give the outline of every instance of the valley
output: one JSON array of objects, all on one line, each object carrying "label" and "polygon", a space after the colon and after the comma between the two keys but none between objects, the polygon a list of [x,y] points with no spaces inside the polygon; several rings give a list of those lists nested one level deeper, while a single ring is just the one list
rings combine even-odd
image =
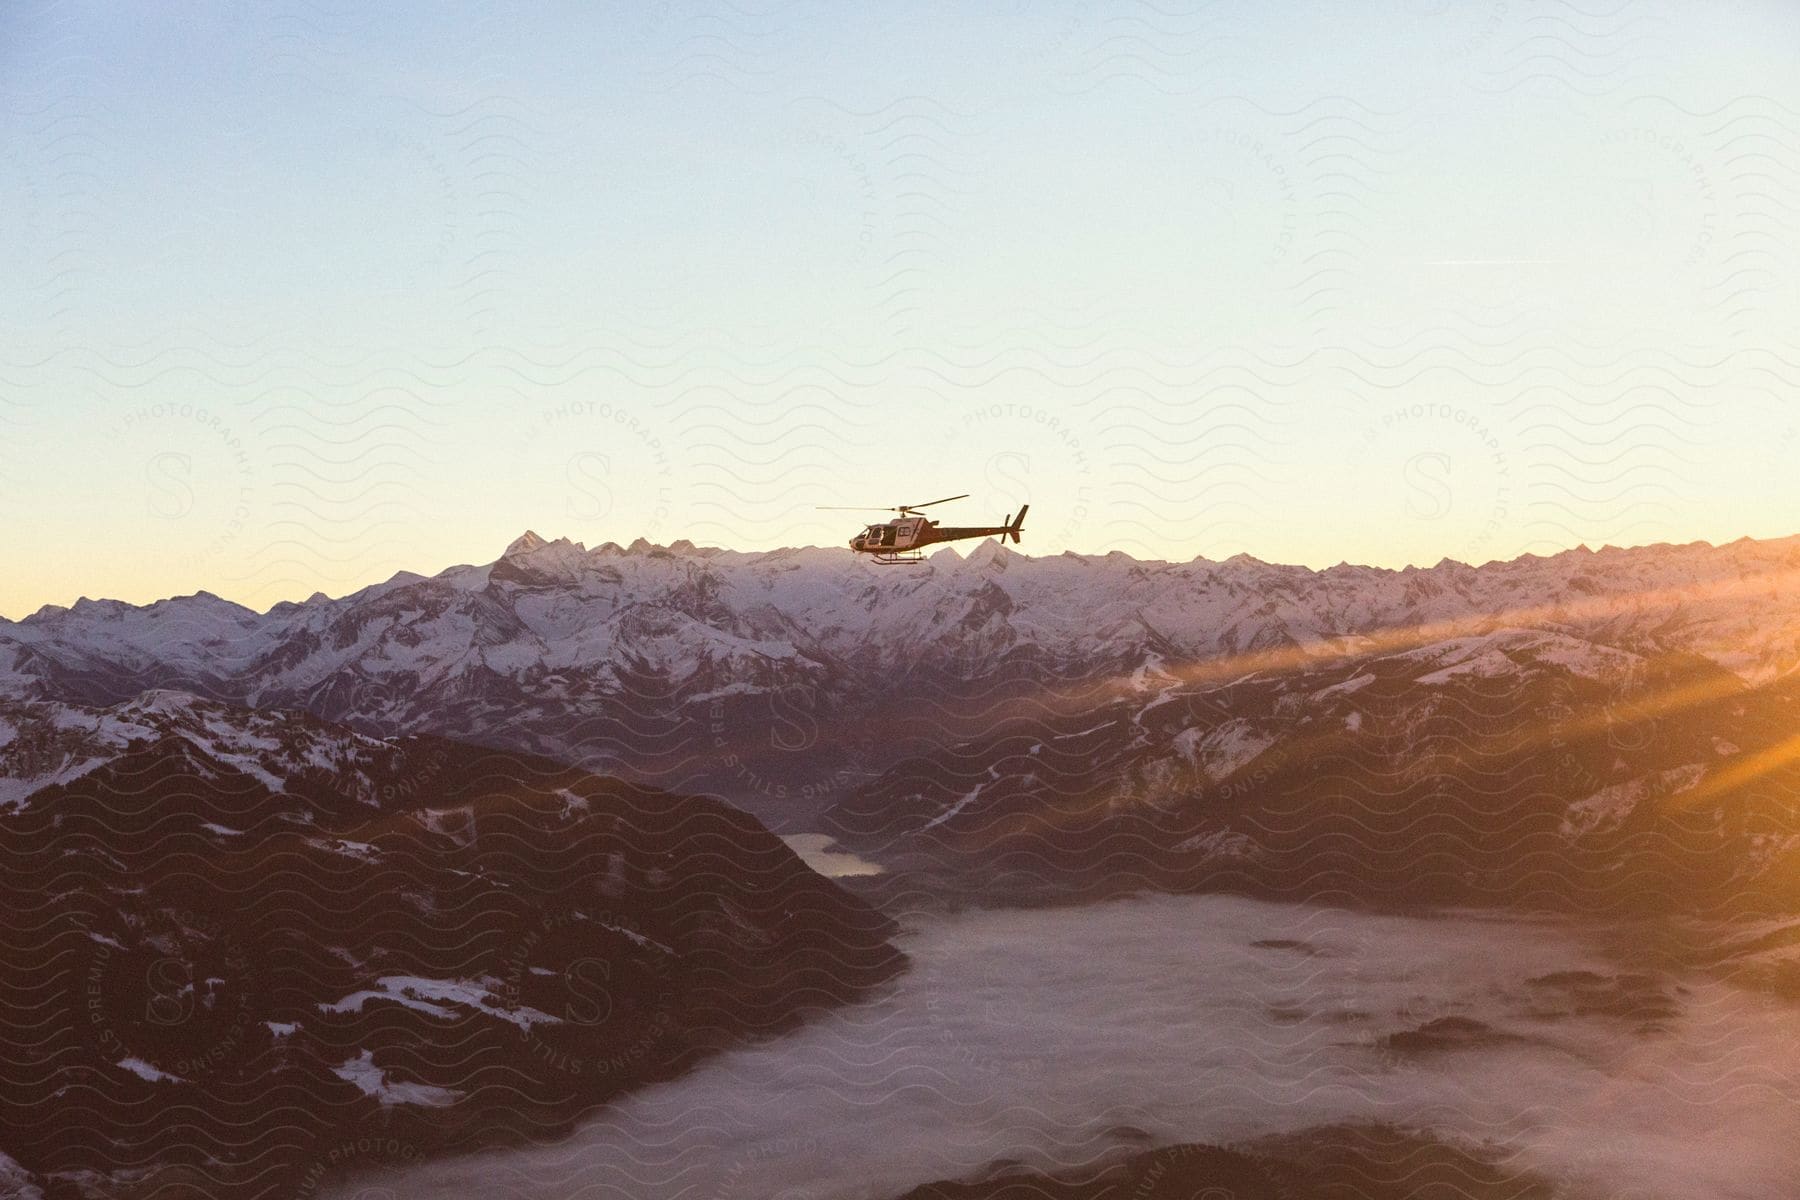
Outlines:
[{"label": "valley", "polygon": [[17,918],[0,943],[14,1013],[3,1092],[6,1170],[44,1196],[345,1195],[568,1197],[610,1187],[633,1196],[952,1197],[1405,1196],[1417,1176],[1474,1197],[1760,1196],[1786,1170],[1800,985],[1800,818],[1795,813],[1800,541],[1645,547],[1406,571],[1019,555],[993,544],[886,573],[818,548],[752,554],[645,543],[589,548],[525,534],[494,561],[255,612],[203,593],[140,607],[90,600],[0,625],[0,899]]}]

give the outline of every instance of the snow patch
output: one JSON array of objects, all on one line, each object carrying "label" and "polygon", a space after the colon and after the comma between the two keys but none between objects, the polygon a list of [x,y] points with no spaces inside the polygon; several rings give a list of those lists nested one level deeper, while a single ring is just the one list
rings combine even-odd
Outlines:
[{"label": "snow patch", "polygon": [[1239,717],[1208,731],[1200,727],[1191,727],[1182,731],[1173,738],[1173,747],[1189,765],[1197,768],[1212,782],[1220,782],[1235,773],[1271,747],[1277,740],[1273,735],[1257,730],[1249,720]]},{"label": "snow patch", "polygon": [[1610,786],[1572,804],[1560,827],[1562,834],[1568,838],[1614,829],[1625,820],[1646,795],[1646,786],[1644,780],[1634,780]]},{"label": "snow patch", "polygon": [[977,798],[984,784],[978,784],[956,802],[920,827],[919,833],[934,828],[953,818]]},{"label": "snow patch", "polygon": [[465,980],[437,980],[414,976],[392,975],[377,978],[374,988],[360,990],[333,1003],[318,1005],[321,1011],[331,1013],[357,1013],[368,1000],[388,1000],[434,1017],[453,1020],[463,1015],[458,1009],[468,1009],[511,1023],[524,1031],[534,1024],[557,1024],[559,1019],[527,1006],[508,1009],[493,1003],[492,994],[499,983],[493,979]]},{"label": "snow patch", "polygon": [[152,1064],[140,1058],[134,1056],[119,1060],[117,1066],[132,1073],[149,1082],[186,1082],[182,1078],[160,1070]]},{"label": "snow patch", "polygon": [[33,1181],[33,1176],[20,1164],[5,1153],[0,1151],[0,1195],[12,1200],[43,1200],[43,1192]]},{"label": "snow patch", "polygon": [[1315,695],[1320,699],[1332,698],[1354,694],[1375,683],[1377,678],[1374,674],[1365,672],[1335,685],[1322,689]]},{"label": "snow patch", "polygon": [[402,1104],[435,1107],[447,1106],[459,1098],[459,1093],[445,1088],[419,1083],[394,1082],[387,1079],[385,1072],[373,1064],[372,1051],[365,1049],[360,1055],[332,1069],[334,1074],[358,1087],[364,1094],[376,1098],[383,1106]]},{"label": "snow patch", "polygon": [[307,844],[363,862],[373,862],[379,860],[379,853],[374,845],[335,837],[333,838],[308,838]]},{"label": "snow patch", "polygon": [[1252,859],[1261,855],[1260,847],[1246,834],[1234,832],[1228,829],[1220,829],[1196,835],[1177,844],[1174,848],[1178,852],[1203,854],[1208,857],[1239,859]]},{"label": "snow patch", "polygon": [[641,948],[654,949],[664,954],[673,956],[675,952],[672,948],[627,927],[612,924],[602,921],[596,921],[600,927],[623,935]]},{"label": "snow patch", "polygon": [[1499,650],[1489,650],[1419,678],[1417,682],[1427,685],[1436,685],[1450,682],[1460,677],[1492,678],[1514,673],[1520,670],[1519,665]]},{"label": "snow patch", "polygon": [[473,805],[444,809],[423,809],[416,814],[420,824],[432,833],[445,837],[459,847],[467,847],[476,843],[476,825]]},{"label": "snow patch", "polygon": [[1658,773],[1649,779],[1636,779],[1610,786],[1572,804],[1560,827],[1563,836],[1576,837],[1598,832],[1611,832],[1624,823],[1649,794],[1653,784],[1668,795],[1676,795],[1694,788],[1705,775],[1705,767],[1699,763]]}]

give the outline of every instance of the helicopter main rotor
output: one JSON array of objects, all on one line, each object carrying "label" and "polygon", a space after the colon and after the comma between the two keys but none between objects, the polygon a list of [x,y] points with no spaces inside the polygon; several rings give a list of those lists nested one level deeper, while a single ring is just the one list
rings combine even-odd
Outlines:
[{"label": "helicopter main rotor", "polygon": [[962,494],[922,503],[897,506],[816,506],[821,510],[854,511],[873,511],[896,512],[904,516],[911,514],[922,508],[961,499],[968,498],[969,494]]}]

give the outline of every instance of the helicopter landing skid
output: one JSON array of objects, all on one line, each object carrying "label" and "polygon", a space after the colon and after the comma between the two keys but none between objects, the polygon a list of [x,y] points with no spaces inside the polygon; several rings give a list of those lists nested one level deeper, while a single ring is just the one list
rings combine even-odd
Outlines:
[{"label": "helicopter landing skid", "polygon": [[922,551],[878,553],[873,555],[873,562],[879,565],[901,565],[924,562],[925,556]]}]

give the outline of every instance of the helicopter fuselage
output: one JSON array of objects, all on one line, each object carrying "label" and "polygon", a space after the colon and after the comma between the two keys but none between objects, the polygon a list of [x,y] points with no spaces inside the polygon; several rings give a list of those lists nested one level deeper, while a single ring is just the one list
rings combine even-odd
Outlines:
[{"label": "helicopter fuselage", "polygon": [[1017,516],[998,526],[976,527],[943,526],[922,516],[906,516],[889,521],[871,524],[848,541],[853,552],[873,554],[878,562],[918,561],[917,552],[927,546],[970,538],[996,536],[1003,539],[1010,535],[1016,544],[1018,540],[1028,505],[1021,508]]}]

